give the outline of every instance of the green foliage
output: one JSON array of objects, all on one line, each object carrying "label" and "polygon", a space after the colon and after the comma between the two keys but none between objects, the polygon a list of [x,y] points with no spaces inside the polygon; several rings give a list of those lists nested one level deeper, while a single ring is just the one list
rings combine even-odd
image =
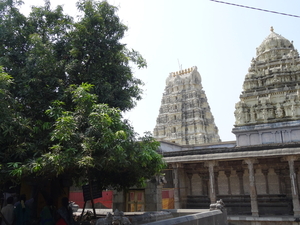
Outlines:
[{"label": "green foliage", "polygon": [[25,148],[27,145],[25,141],[25,135],[29,130],[29,124],[28,119],[24,119],[21,115],[16,109],[17,104],[15,100],[9,90],[9,87],[14,85],[12,77],[3,71],[2,67],[0,67],[0,128],[0,144],[1,148],[0,155],[0,176],[2,181],[9,179],[13,180],[10,176],[9,170],[13,169],[16,175],[21,174],[18,170],[20,164],[19,160],[20,161],[26,157],[26,150]]},{"label": "green foliage", "polygon": [[70,60],[67,67],[67,71],[71,83],[81,84],[86,82],[94,85],[94,93],[99,97],[99,102],[107,104],[112,107],[116,107],[122,110],[128,110],[134,107],[136,100],[140,100],[142,91],[139,86],[143,84],[141,80],[134,77],[128,63],[131,61],[137,64],[139,68],[146,67],[146,62],[138,52],[133,50],[129,51],[126,48],[120,41],[124,36],[127,27],[121,23],[119,18],[116,14],[117,8],[108,4],[106,1],[101,2],[85,1],[81,1],[77,4],[79,10],[84,13],[83,19],[74,24],[74,29],[69,34],[71,39]]},{"label": "green foliage", "polygon": [[[84,84],[77,87],[72,86],[72,101],[75,103],[73,111],[62,111],[56,120],[51,136],[51,140],[55,143],[50,149],[50,151],[30,161],[27,167],[23,167],[22,173],[29,174],[33,173],[37,176],[47,176],[55,174],[57,175],[67,173],[75,180],[82,181],[91,177],[104,188],[110,186],[117,189],[127,188],[133,185],[142,185],[145,179],[150,179],[154,174],[158,174],[163,168],[162,157],[155,151],[160,145],[148,134],[136,141],[135,134],[131,126],[125,121],[121,119],[120,110],[108,107],[106,104],[100,104],[95,102],[95,95],[88,92],[93,85]],[[54,105],[51,110],[47,110],[49,114],[54,115],[51,111],[57,111]]]},{"label": "green foliage", "polygon": [[83,15],[76,23],[70,16],[65,15],[61,6],[51,10],[50,1],[45,1],[44,7],[32,7],[31,13],[26,17],[18,11],[22,1],[0,0],[0,64],[4,68],[0,72],[0,147],[0,181],[21,179],[28,177],[32,179],[47,179],[66,174],[77,180],[89,177],[104,187],[111,186],[118,189],[140,184],[159,172],[164,166],[161,156],[155,152],[159,144],[148,134],[139,139],[128,121],[122,119],[121,112],[131,109],[141,97],[141,89],[142,81],[134,77],[130,63],[136,64],[138,68],[146,68],[146,61],[137,51],[127,49],[125,44],[120,42],[127,29],[116,14],[117,8],[108,4],[106,1],[100,2],[90,0],[80,1],[76,4]]}]

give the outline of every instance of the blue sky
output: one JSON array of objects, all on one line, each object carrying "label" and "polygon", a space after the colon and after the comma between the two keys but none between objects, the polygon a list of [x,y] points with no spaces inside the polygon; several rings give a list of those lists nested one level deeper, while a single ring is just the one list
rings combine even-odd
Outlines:
[{"label": "blue sky", "polygon": [[[256,49],[270,33],[270,27],[273,26],[275,32],[294,42],[295,49],[300,49],[300,33],[298,29],[300,18],[296,18],[223,4],[207,0],[109,0],[110,3],[119,7],[118,15],[129,29],[123,41],[130,48],[137,50],[145,57],[149,66],[145,69],[139,70],[134,68],[135,75],[145,82],[143,98],[132,111],[126,113],[125,117],[129,119],[137,132],[141,134],[146,131],[153,131],[158,114],[162,96],[165,86],[165,81],[170,72],[179,71],[179,63],[183,69],[196,66],[201,75],[203,88],[207,96],[222,141],[228,141],[235,140],[235,136],[231,132],[235,122],[234,113],[235,105],[239,100],[244,79],[250,65],[251,59],[256,55]],[[284,1],[280,0],[229,0],[228,2],[296,15],[300,15],[300,4],[299,0]],[[53,8],[58,4],[64,5],[64,11],[72,16],[76,15],[75,1],[67,0],[51,0]],[[39,0],[24,0],[25,4],[22,8],[24,13],[28,12],[31,5],[41,5],[45,1]]]}]

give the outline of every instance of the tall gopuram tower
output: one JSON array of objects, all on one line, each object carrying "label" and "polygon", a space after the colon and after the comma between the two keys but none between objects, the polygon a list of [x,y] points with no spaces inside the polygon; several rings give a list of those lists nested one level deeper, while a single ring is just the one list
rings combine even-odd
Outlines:
[{"label": "tall gopuram tower", "polygon": [[166,141],[183,145],[188,145],[208,143],[220,142],[220,138],[218,134],[218,129],[214,123],[214,119],[207,101],[206,95],[202,88],[201,77],[195,66],[191,68],[170,73],[166,81],[166,86],[163,95],[154,133],[155,139],[159,141]]},{"label": "tall gopuram tower", "polygon": [[238,146],[242,146],[264,144],[276,143],[295,142],[300,141],[300,60],[298,52],[294,47],[293,42],[288,40],[275,32],[271,26],[271,32],[256,50],[256,57],[252,59],[250,67],[244,81],[243,90],[240,96],[240,101],[236,104],[235,117],[236,118],[235,127],[232,131],[236,136]]}]

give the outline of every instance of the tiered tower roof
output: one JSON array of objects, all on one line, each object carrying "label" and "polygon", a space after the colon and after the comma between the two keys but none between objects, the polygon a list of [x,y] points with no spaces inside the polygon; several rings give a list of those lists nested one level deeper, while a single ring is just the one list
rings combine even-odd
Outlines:
[{"label": "tiered tower roof", "polygon": [[168,141],[182,145],[199,144],[205,143],[220,142],[220,139],[218,133],[218,129],[215,124],[205,93],[202,89],[201,78],[196,66],[195,67],[170,73],[166,81],[166,86],[163,95],[155,129],[154,130],[154,137],[159,141]]},{"label": "tiered tower roof", "polygon": [[[300,60],[298,52],[294,47],[293,42],[274,32],[273,26],[271,32],[256,50],[256,57],[252,59],[250,67],[244,81],[242,94],[240,96],[240,100],[236,105],[235,116],[236,122],[233,131],[237,136],[237,140],[241,140],[241,133],[248,132],[248,136],[244,138],[244,143],[248,142],[253,144],[292,141],[298,141],[298,139],[284,138],[285,130],[289,127],[290,133],[286,136],[297,136],[299,132],[297,126],[300,125]],[[272,128],[274,130],[269,132],[265,131]],[[293,125],[294,130],[290,130]],[[271,132],[276,133],[274,136]]]},{"label": "tiered tower roof", "polygon": [[251,65],[245,79],[243,86],[243,91],[240,97],[240,101],[236,105],[236,109],[235,113],[236,121],[235,125],[240,126],[285,121],[296,120],[300,118],[299,92],[300,86],[300,61],[298,51],[294,49],[293,42],[274,32],[272,27],[271,32],[257,49],[256,57],[252,59]]}]

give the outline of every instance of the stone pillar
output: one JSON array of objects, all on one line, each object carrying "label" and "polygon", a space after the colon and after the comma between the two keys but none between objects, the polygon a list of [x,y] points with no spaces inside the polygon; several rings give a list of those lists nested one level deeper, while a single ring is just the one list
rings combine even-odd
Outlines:
[{"label": "stone pillar", "polygon": [[291,182],[291,192],[292,196],[293,204],[294,217],[299,217],[300,215],[300,211],[299,196],[297,184],[297,179],[294,166],[294,161],[298,158],[295,156],[287,156],[285,160],[287,160],[289,165],[289,169]]},{"label": "stone pillar", "polygon": [[173,178],[174,186],[174,208],[176,209],[180,209],[180,190],[179,177],[179,173],[178,171],[180,166],[181,168],[181,164],[177,163],[175,163],[171,166],[173,167],[174,179]]},{"label": "stone pillar", "polygon": [[253,217],[257,217],[259,216],[258,205],[257,198],[257,194],[255,182],[255,178],[253,165],[255,161],[254,159],[246,159],[245,162],[248,166],[249,174],[250,195],[251,201],[251,209],[252,215]]},{"label": "stone pillar", "polygon": [[205,163],[205,166],[207,166],[209,170],[209,194],[211,202],[211,203],[215,203],[216,201],[216,189],[215,185],[214,170],[214,166],[218,165],[216,161],[210,161]]},{"label": "stone pillar", "polygon": [[164,183],[163,181],[163,177],[161,176],[157,176],[154,178],[149,182],[148,181],[145,190],[145,194],[144,199],[146,204],[144,206],[144,210],[147,211],[157,211],[162,210],[162,191]]},{"label": "stone pillar", "polygon": [[192,178],[193,174],[191,173],[187,173],[187,176],[189,180],[189,195],[192,195]]},{"label": "stone pillar", "polygon": [[208,194],[208,189],[207,184],[208,178],[207,173],[199,172],[201,173],[198,173],[199,176],[201,180],[202,186],[202,194],[203,196],[207,196]]},{"label": "stone pillar", "polygon": [[126,201],[126,193],[123,191],[119,191],[119,192],[115,190],[113,192],[113,212],[116,208],[117,209],[121,211],[126,211],[126,205],[125,207]]},{"label": "stone pillar", "polygon": [[275,168],[274,171],[276,174],[278,178],[279,190],[279,194],[283,194],[284,192],[283,193],[282,183],[283,177],[280,169],[279,168]]},{"label": "stone pillar", "polygon": [[231,192],[231,186],[230,179],[231,171],[229,170],[225,170],[225,174],[227,178],[228,190],[228,195],[229,195],[233,194]]},{"label": "stone pillar", "polygon": [[219,194],[218,181],[219,172],[217,171],[215,172],[214,173],[215,181],[215,185],[216,195],[218,195]]},{"label": "stone pillar", "polygon": [[163,184],[158,184],[157,187],[156,194],[157,192],[156,199],[157,199],[156,204],[156,211],[162,210],[163,205],[162,200],[162,196]]},{"label": "stone pillar", "polygon": [[243,179],[244,171],[241,169],[237,170],[236,172],[239,179],[239,186],[240,194],[243,195],[244,195],[244,185],[243,181],[244,183]]},{"label": "stone pillar", "polygon": [[269,170],[267,169],[262,169],[262,172],[265,178],[266,190],[266,194],[269,194],[269,187],[268,176]]},{"label": "stone pillar", "polygon": [[174,205],[175,209],[184,208],[186,203],[187,195],[186,174],[184,171],[183,164],[179,163],[173,163],[172,165],[174,173]]},{"label": "stone pillar", "polygon": [[201,186],[200,187],[200,191],[202,195],[204,195],[203,190],[203,181],[202,174],[200,173],[198,173],[198,175],[200,179]]}]

